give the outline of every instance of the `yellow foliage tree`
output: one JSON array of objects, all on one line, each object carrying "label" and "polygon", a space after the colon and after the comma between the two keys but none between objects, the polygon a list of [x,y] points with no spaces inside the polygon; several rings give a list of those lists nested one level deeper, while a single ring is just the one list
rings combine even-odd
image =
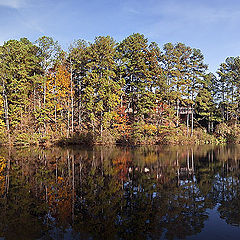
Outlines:
[{"label": "yellow foliage tree", "polygon": [[4,157],[0,156],[0,196],[4,194],[5,188],[5,181],[6,183],[5,174],[5,170],[7,165],[6,160]]},{"label": "yellow foliage tree", "polygon": [[69,126],[70,117],[71,111],[70,113],[71,101],[71,81],[70,74],[67,69],[65,65],[61,64],[57,66],[55,71],[51,72],[48,76],[48,80],[46,85],[47,89],[46,100],[47,98],[47,105],[49,113],[50,119],[54,123],[53,126],[55,126],[55,130],[60,127],[62,133],[63,129],[64,131],[64,126]]},{"label": "yellow foliage tree", "polygon": [[0,138],[1,138],[3,139],[6,132],[6,127],[5,123],[3,119],[4,111],[3,101],[3,97],[1,96],[0,96]]}]

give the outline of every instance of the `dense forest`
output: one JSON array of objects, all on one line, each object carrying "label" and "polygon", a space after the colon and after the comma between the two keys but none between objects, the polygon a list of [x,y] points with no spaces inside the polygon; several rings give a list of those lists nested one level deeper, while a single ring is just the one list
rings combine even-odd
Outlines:
[{"label": "dense forest", "polygon": [[33,43],[24,37],[19,40],[9,40],[0,47],[0,134],[1,144],[23,145],[28,144],[153,144],[213,143],[236,142],[240,140],[239,110],[240,72],[240,57],[230,57],[220,65],[216,74],[208,73],[208,66],[204,61],[204,56],[199,49],[192,48],[182,43],[166,43],[161,50],[157,43],[151,42],[142,34],[137,33],[129,36],[119,43],[110,37],[98,36],[92,44],[82,40],[74,41],[66,51],[62,49],[58,42],[50,37],[43,36]]}]

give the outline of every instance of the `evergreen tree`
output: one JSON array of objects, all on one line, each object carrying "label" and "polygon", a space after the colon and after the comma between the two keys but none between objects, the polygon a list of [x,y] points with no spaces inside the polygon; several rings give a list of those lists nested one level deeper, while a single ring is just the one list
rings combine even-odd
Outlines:
[{"label": "evergreen tree", "polygon": [[[156,101],[156,97],[153,91],[153,88],[156,87],[156,83],[152,77],[152,75],[156,69],[153,62],[153,59],[156,60],[155,65],[158,61],[159,50],[153,45],[150,53],[148,42],[144,35],[138,33],[130,36],[125,39],[119,44],[118,49],[119,54],[124,66],[124,72],[123,76],[125,80],[125,88],[124,88],[126,100],[128,104],[128,111],[132,111],[133,120],[144,119],[148,114],[152,112],[155,106]],[[158,78],[160,76],[155,76]]]},{"label": "evergreen tree", "polygon": [[91,124],[93,135],[97,131],[99,131],[101,138],[102,136],[103,130],[111,127],[111,122],[117,107],[120,102],[121,87],[119,79],[117,79],[115,71],[116,71],[116,63],[115,59],[116,55],[116,43],[110,36],[104,37],[101,36],[96,38],[94,43],[90,44],[87,50],[88,57],[87,70],[86,75],[83,79],[83,83],[84,87],[83,92],[83,103],[87,114],[86,118]]}]

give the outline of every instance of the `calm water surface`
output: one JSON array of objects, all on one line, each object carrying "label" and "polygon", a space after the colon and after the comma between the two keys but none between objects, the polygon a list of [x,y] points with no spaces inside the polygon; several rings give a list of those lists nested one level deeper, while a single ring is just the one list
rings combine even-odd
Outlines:
[{"label": "calm water surface", "polygon": [[39,148],[12,149],[0,148],[0,239],[106,239],[240,239],[240,146],[235,146],[169,147],[165,146],[130,148],[106,147],[97,147],[90,149],[86,149],[78,147],[66,149],[54,148],[46,150]]}]

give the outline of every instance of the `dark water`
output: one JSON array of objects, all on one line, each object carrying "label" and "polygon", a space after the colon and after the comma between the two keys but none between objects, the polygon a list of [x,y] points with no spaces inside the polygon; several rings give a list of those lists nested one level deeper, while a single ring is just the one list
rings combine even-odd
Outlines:
[{"label": "dark water", "polygon": [[79,148],[69,149],[54,148],[47,150],[36,148],[12,149],[0,148],[0,239],[125,239],[240,239],[240,146],[234,146],[214,147],[210,146],[196,147],[145,147],[135,148],[97,147],[93,149],[83,149]]}]

